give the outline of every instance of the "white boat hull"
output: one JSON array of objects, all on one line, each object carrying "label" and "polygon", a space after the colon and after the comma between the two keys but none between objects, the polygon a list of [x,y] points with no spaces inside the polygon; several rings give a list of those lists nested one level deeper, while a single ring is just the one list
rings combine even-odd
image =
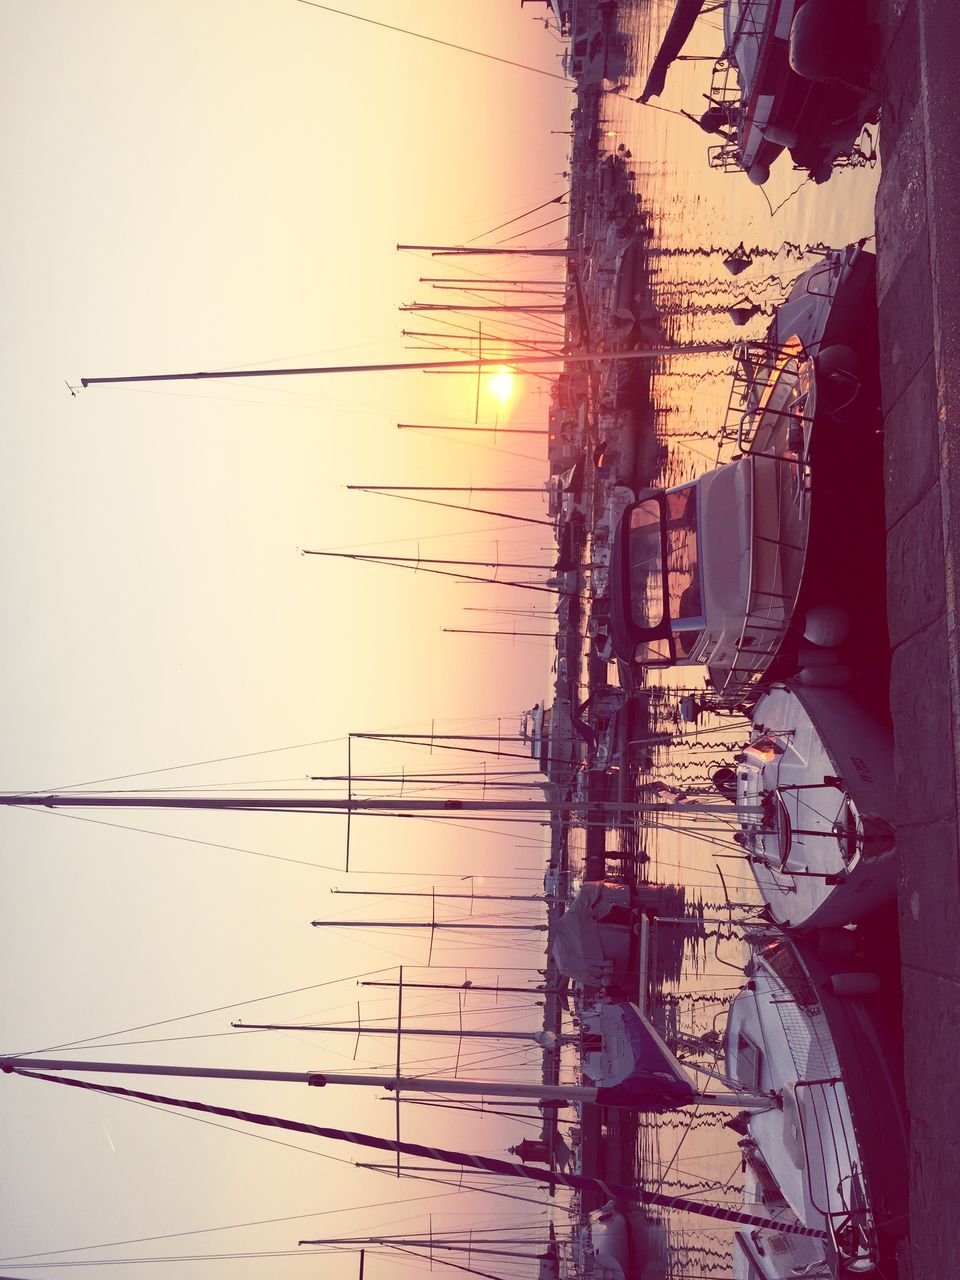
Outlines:
[{"label": "white boat hull", "polygon": [[[776,685],[759,700],[754,710],[754,741],[760,740],[761,751],[748,748],[737,769],[738,815],[751,868],[773,919],[786,928],[817,929],[853,923],[893,899],[896,891],[896,851],[893,844],[894,794],[892,730],[844,690]],[[775,745],[773,750],[762,747],[767,739]]]}]

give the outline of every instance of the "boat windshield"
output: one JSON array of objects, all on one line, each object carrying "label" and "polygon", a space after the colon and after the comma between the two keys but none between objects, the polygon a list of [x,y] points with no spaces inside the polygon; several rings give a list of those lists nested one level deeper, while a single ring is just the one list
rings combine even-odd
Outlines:
[{"label": "boat windshield", "polygon": [[[663,494],[661,501],[651,498],[636,504],[630,514],[628,557],[632,621],[637,628],[655,628],[663,622],[666,608],[682,648],[688,650],[696,640],[703,623],[703,608],[698,551],[697,484],[690,484]],[[666,572],[666,601],[664,597],[664,568]]]},{"label": "boat windshield", "polygon": [[698,632],[704,618],[698,546],[698,485],[690,484],[665,493],[666,510],[665,514],[666,532],[668,592],[670,605],[670,614],[674,631],[682,633]]},{"label": "boat windshield", "polygon": [[655,496],[635,504],[629,513],[629,525],[626,549],[631,621],[638,629],[655,629],[664,621],[666,604],[663,587],[663,544],[662,513],[660,503]]}]

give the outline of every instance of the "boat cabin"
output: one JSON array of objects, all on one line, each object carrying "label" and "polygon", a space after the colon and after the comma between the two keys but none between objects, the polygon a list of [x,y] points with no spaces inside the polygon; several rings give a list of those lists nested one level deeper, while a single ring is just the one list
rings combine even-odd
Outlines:
[{"label": "boat cabin", "polygon": [[812,383],[799,341],[775,353],[768,349],[759,359],[744,347],[738,354],[745,367],[735,385],[737,408],[736,442],[742,450],[740,456],[686,484],[645,494],[626,509],[615,534],[611,557],[610,594],[614,651],[623,662],[645,668],[689,664],[707,664],[714,689],[731,703],[746,697],[779,653],[790,628],[804,570],[809,522],[809,454]]}]

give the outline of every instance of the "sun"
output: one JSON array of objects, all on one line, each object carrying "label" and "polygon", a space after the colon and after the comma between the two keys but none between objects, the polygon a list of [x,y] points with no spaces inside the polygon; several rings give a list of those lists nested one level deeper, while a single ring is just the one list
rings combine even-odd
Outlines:
[{"label": "sun", "polygon": [[514,389],[515,378],[507,366],[501,366],[499,370],[490,377],[490,389],[493,395],[503,404],[510,398]]}]

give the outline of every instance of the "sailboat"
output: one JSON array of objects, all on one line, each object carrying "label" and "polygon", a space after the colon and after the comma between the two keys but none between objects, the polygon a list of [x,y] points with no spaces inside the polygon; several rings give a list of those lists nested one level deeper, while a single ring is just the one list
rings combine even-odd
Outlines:
[{"label": "sailboat", "polygon": [[794,684],[773,686],[755,705],[751,738],[736,767],[736,799],[740,828],[739,839],[772,919],[787,927],[811,929],[851,924],[894,898],[896,890],[896,859],[892,728],[845,690],[810,688]]},{"label": "sailboat", "polygon": [[907,1151],[905,1110],[877,1009],[868,996],[857,997],[848,982],[843,996],[832,993],[825,969],[811,971],[805,951],[781,934],[758,941],[747,967],[749,984],[730,1005],[725,1040],[726,1070],[743,1087],[776,1089],[782,1105],[776,1110],[742,1117],[748,1162],[753,1151],[800,1223],[825,1228],[839,1263],[834,1274],[869,1274],[889,1262],[896,1238],[905,1231]]}]

